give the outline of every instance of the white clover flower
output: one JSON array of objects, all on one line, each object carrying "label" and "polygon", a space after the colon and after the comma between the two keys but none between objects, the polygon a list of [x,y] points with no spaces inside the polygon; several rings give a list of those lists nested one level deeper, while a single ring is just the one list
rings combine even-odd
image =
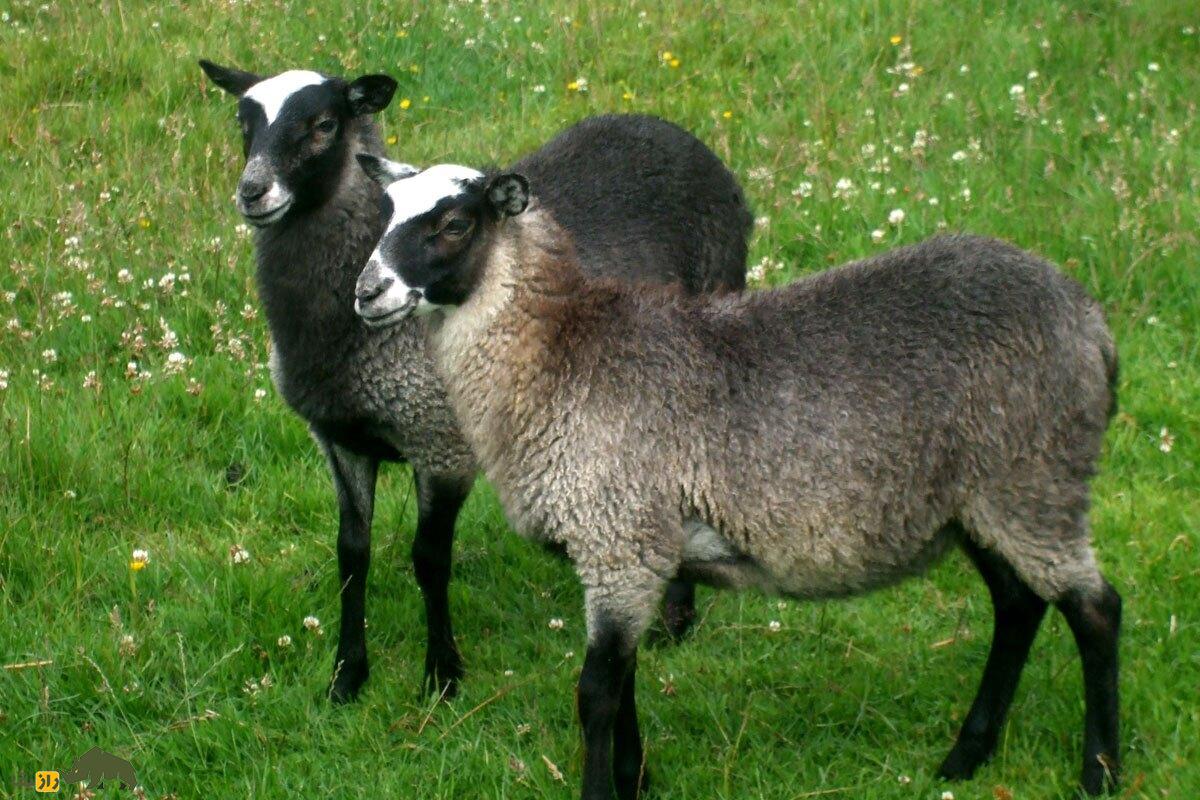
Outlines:
[{"label": "white clover flower", "polygon": [[901,209],[897,208],[888,213],[888,223],[894,226],[900,225],[905,220],[905,212]]},{"label": "white clover flower", "polygon": [[1169,453],[1172,451],[1175,440],[1174,435],[1169,432],[1168,428],[1162,427],[1159,434],[1159,450],[1164,453]]},{"label": "white clover flower", "polygon": [[1160,67],[1159,63],[1155,62],[1150,62],[1147,66],[1147,70],[1150,72],[1160,72]]},{"label": "white clover flower", "polygon": [[963,150],[957,150],[951,155],[951,160],[955,162],[963,162],[968,158],[968,154]]},{"label": "white clover flower", "polygon": [[133,655],[136,651],[136,643],[134,637],[130,634],[125,634],[120,639],[118,647],[118,652],[120,656],[127,658]]},{"label": "white clover flower", "polygon": [[187,364],[187,358],[181,351],[173,351],[168,356],[164,371],[168,374],[177,374],[183,371]]},{"label": "white clover flower", "polygon": [[840,199],[847,199],[853,196],[855,192],[854,186],[851,179],[843,177],[836,182],[833,197]]},{"label": "white clover flower", "polygon": [[541,94],[546,92],[546,86],[543,84],[538,84],[534,86],[533,85],[532,90],[534,93]]},{"label": "white clover flower", "polygon": [[885,238],[885,232],[881,229],[876,229],[871,232],[870,236],[873,243],[878,244],[883,242]]},{"label": "white clover flower", "polygon": [[281,649],[286,649],[292,647],[292,638],[286,634],[281,636],[277,640],[277,646]]},{"label": "white clover flower", "polygon": [[231,562],[236,565],[247,563],[251,558],[249,551],[239,544],[234,544],[229,549],[229,554]]},{"label": "white clover flower", "polygon": [[58,355],[56,350],[53,348],[42,350],[41,356],[44,361],[49,364],[57,363]]},{"label": "white clover flower", "polygon": [[898,84],[896,91],[897,95],[903,95],[908,93],[910,89],[910,85],[906,82]]},{"label": "white clover flower", "polygon": [[309,615],[303,618],[302,624],[305,629],[311,632],[317,633],[318,635],[322,634],[320,620],[315,615]]},{"label": "white clover flower", "polygon": [[779,632],[782,627],[781,622],[777,620],[771,620],[768,624],[768,629],[772,632]]},{"label": "white clover flower", "polygon": [[946,789],[941,795],[941,800],[955,800],[955,797],[952,791]]},{"label": "white clover flower", "polygon": [[548,623],[548,627],[552,630],[561,630],[564,628],[565,624],[564,620],[560,618],[551,618]]},{"label": "white clover flower", "polygon": [[1018,97],[1024,95],[1025,91],[1025,87],[1020,84],[1015,84],[1009,89],[1010,96],[1014,97]]},{"label": "white clover flower", "polygon": [[793,189],[791,194],[795,197],[806,198],[811,196],[813,191],[813,184],[808,181],[802,181]]},{"label": "white clover flower", "polygon": [[7,390],[9,386],[9,382],[10,374],[8,370],[0,370],[0,391]]},{"label": "white clover flower", "polygon": [[255,390],[254,395],[254,399],[256,402],[260,402],[266,397],[267,393],[265,389],[261,388]]}]

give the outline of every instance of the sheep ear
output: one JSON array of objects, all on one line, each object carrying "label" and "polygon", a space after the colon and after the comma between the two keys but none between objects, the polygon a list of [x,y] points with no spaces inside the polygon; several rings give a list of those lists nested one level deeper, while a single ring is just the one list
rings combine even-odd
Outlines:
[{"label": "sheep ear", "polygon": [[348,85],[346,92],[347,101],[353,114],[360,115],[377,113],[388,106],[397,87],[397,82],[388,75],[379,74],[361,76]]},{"label": "sheep ear", "polygon": [[518,215],[524,211],[528,205],[530,197],[530,193],[528,180],[522,175],[515,173],[507,173],[496,177],[487,188],[487,197],[489,201],[501,217]]},{"label": "sheep ear", "polygon": [[411,165],[393,161],[366,153],[357,153],[356,158],[361,167],[371,179],[385,187],[394,182],[421,172],[418,168]]},{"label": "sheep ear", "polygon": [[235,96],[240,97],[252,86],[264,79],[256,74],[232,68],[223,67],[205,59],[199,59],[199,65],[212,82],[227,92]]}]

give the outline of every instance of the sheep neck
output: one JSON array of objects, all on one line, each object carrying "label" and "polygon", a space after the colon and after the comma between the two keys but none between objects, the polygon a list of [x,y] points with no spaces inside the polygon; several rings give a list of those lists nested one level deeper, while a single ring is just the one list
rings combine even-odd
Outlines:
[{"label": "sheep neck", "polygon": [[276,225],[256,232],[257,269],[256,277],[271,335],[286,374],[306,374],[306,383],[333,374],[364,341],[366,332],[353,310],[355,280],[382,230],[379,208],[380,188],[354,166],[353,152],[377,152],[382,149],[372,125],[355,136],[336,188],[326,202],[303,210]]}]

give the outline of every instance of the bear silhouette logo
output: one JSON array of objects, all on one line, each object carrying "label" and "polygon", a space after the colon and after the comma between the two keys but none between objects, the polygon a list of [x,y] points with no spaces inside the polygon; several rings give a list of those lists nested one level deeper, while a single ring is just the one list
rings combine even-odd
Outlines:
[{"label": "bear silhouette logo", "polygon": [[87,782],[89,789],[95,789],[112,781],[119,781],[122,789],[131,789],[137,785],[136,775],[132,764],[128,761],[95,747],[94,747],[74,761],[70,770],[61,776],[61,782],[68,783]]}]

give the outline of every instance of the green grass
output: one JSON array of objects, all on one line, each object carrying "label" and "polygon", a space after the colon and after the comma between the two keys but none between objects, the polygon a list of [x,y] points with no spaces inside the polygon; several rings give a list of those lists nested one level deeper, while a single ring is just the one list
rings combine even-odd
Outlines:
[{"label": "green grass", "polygon": [[[39,4],[21,0],[0,7],[0,223],[0,535],[0,662],[51,661],[48,665],[0,671],[0,797],[34,797],[16,782],[38,769],[61,768],[94,744],[131,759],[150,797],[567,797],[578,791],[580,748],[571,700],[584,649],[580,593],[569,569],[508,532],[492,493],[481,486],[462,514],[451,600],[470,673],[460,698],[440,706],[417,695],[424,647],[420,603],[407,557],[414,511],[407,471],[389,468],[381,481],[369,606],[372,677],[359,704],[333,709],[324,700],[336,631],[335,503],[317,449],[268,384],[266,327],[255,309],[251,246],[229,201],[241,162],[231,100],[201,80],[197,56],[264,71],[302,65],[344,74],[387,70],[402,81],[397,101],[383,115],[393,154],[415,163],[510,161],[584,115],[615,109],[655,112],[693,129],[735,168],[761,217],[751,257],[767,284],[929,236],[943,226],[1004,237],[1056,260],[1105,303],[1122,355],[1121,403],[1095,485],[1094,532],[1103,568],[1127,599],[1122,678],[1127,797],[1200,796],[1199,477],[1200,395],[1198,238],[1200,14],[1191,2],[760,2],[749,8],[708,4],[553,3],[207,2],[167,10],[130,0]],[[659,798],[936,798],[949,787],[961,798],[1054,798],[1069,794],[1079,767],[1083,708],[1078,662],[1067,628],[1055,615],[1041,632],[997,756],[970,784],[945,787],[932,776],[971,700],[990,636],[990,609],[982,584],[957,554],[922,580],[851,602],[807,603],[703,592],[701,625],[685,645],[644,649],[639,676],[642,719]],[[190,359],[180,375],[165,368],[174,348]],[[130,571],[132,549],[149,549],[149,566]],[[230,463],[247,471],[236,489],[225,484]],[[325,623],[323,636],[302,628],[309,613]],[[250,550],[249,563],[231,563],[232,545]],[[151,377],[127,379],[131,359]]]}]

